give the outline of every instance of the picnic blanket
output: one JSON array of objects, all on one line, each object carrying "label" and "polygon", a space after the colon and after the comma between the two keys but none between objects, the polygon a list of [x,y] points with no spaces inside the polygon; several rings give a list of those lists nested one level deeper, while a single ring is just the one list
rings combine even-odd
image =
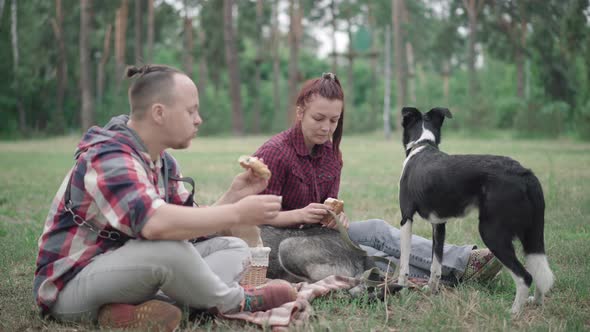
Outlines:
[{"label": "picnic blanket", "polygon": [[[315,298],[326,295],[333,291],[340,290],[346,290],[358,285],[361,281],[356,278],[341,276],[330,276],[314,283],[301,282],[293,285],[298,290],[298,295],[295,301],[286,303],[279,307],[263,312],[242,312],[233,314],[219,315],[227,319],[241,320],[262,326],[270,326],[272,331],[285,331],[289,328],[304,325],[313,313],[313,309],[310,303]],[[414,287],[426,285],[428,281],[425,279],[409,278]]]}]

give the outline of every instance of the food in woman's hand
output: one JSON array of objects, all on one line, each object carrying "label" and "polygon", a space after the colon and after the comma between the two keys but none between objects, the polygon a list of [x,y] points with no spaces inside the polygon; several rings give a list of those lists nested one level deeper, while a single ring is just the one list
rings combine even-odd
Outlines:
[{"label": "food in woman's hand", "polygon": [[[340,200],[333,198],[327,198],[324,203],[324,205],[331,207],[331,208],[334,213],[334,214],[339,215],[343,210],[344,201]],[[323,218],[322,223],[326,223],[330,222],[333,218],[331,214],[328,214]]]}]

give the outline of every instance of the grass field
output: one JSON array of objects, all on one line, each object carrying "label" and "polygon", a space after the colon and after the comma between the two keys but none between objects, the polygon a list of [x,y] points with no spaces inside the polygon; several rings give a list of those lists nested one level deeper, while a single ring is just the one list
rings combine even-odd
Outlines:
[{"label": "grass field", "polygon": [[[329,331],[466,330],[590,330],[590,172],[590,144],[568,141],[516,140],[500,136],[489,139],[452,137],[443,141],[442,149],[449,153],[479,153],[508,155],[518,160],[537,174],[543,186],[546,200],[545,236],[548,259],[556,277],[556,283],[543,308],[527,306],[521,317],[513,318],[508,314],[515,292],[513,281],[506,271],[487,285],[464,285],[430,296],[415,292],[403,297],[391,296],[385,304],[337,297],[313,301],[316,316],[302,330]],[[46,330],[81,331],[92,330],[93,326],[65,326],[41,320],[37,315],[31,291],[39,236],[52,198],[67,169],[71,167],[76,137],[0,143],[0,157],[3,167],[0,177],[0,331]],[[399,224],[398,181],[404,156],[398,140],[386,141],[375,135],[345,137],[343,141],[344,165],[340,196],[346,203],[346,210],[351,221],[379,217],[395,225]],[[251,153],[264,141],[263,137],[243,138],[197,138],[189,150],[172,152],[182,164],[184,174],[196,178],[198,203],[212,203],[228,186],[232,178],[240,169],[236,161],[239,155]],[[447,243],[482,245],[477,229],[476,214],[465,219],[452,222],[447,229]],[[218,321],[196,324],[184,321],[184,331],[256,329],[233,322]],[[417,219],[414,228],[416,233],[429,238],[431,230],[426,222]]]}]

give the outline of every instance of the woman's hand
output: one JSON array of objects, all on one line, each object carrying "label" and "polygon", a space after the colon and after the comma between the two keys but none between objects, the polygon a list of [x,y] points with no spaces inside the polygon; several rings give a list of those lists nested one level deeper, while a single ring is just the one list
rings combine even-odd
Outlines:
[{"label": "woman's hand", "polygon": [[[338,216],[341,223],[344,227],[346,229],[350,228],[349,227],[349,222],[348,218],[344,212],[341,212]],[[336,220],[333,219],[335,218],[331,218],[328,223],[322,225],[325,227],[333,229],[338,229]]]},{"label": "woman's hand", "polygon": [[329,214],[328,209],[330,208],[324,204],[316,203],[311,203],[307,206],[299,210],[300,214],[298,219],[300,223],[311,224],[320,223],[325,216]]}]

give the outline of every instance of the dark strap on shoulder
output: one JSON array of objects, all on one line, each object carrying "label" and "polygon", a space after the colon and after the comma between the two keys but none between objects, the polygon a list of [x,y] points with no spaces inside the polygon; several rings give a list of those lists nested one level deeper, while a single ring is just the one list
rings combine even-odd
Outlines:
[{"label": "dark strap on shoulder", "polygon": [[162,158],[162,163],[163,167],[162,171],[163,175],[163,182],[165,193],[165,202],[170,203],[169,191],[168,184],[169,180],[179,181],[182,182],[186,182],[190,184],[192,188],[192,190],[187,199],[183,204],[185,206],[191,206],[198,205],[194,199],[195,185],[195,180],[189,177],[178,177],[170,175],[170,171],[166,157],[165,158],[165,154]]}]

